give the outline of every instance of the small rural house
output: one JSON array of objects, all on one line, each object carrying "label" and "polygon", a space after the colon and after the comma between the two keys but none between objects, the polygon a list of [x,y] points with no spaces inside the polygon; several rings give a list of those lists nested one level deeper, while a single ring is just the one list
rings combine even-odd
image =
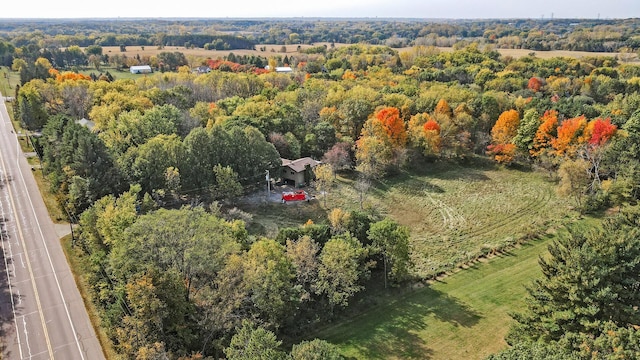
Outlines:
[{"label": "small rural house", "polygon": [[295,160],[290,160],[281,158],[282,164],[282,175],[281,175],[283,182],[285,182],[298,187],[306,184],[305,177],[305,171],[307,168],[312,169],[322,163],[319,161],[317,161],[309,157],[306,157]]},{"label": "small rural house", "polygon": [[[284,66],[282,67],[276,67],[275,70],[276,73],[292,73],[293,71],[294,70],[290,67],[288,66]],[[266,70],[270,70],[270,66],[268,65],[264,67]]]},{"label": "small rural house", "polygon": [[92,131],[95,126],[95,123],[85,118],[81,118],[83,119],[77,120],[76,119],[75,123],[85,127]]},{"label": "small rural house", "polygon": [[205,74],[210,72],[211,70],[212,69],[208,66],[199,66],[195,68],[193,72],[200,74]]},{"label": "small rural house", "polygon": [[151,73],[153,72],[150,66],[151,65],[140,65],[136,66],[131,66],[130,68],[130,72],[133,74],[142,74]]}]

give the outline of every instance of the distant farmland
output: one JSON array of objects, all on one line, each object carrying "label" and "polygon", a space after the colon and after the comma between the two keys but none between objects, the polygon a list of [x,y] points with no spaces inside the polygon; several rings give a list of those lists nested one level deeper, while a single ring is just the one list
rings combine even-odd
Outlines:
[{"label": "distant farmland", "polygon": [[[313,45],[271,45],[261,44],[256,45],[256,50],[266,46],[266,51],[241,49],[233,50],[206,50],[202,48],[191,48],[168,46],[162,49],[152,46],[127,46],[124,54],[130,57],[138,55],[143,56],[151,56],[159,54],[160,52],[173,51],[181,52],[188,56],[192,56],[206,58],[215,58],[227,56],[230,52],[236,55],[253,55],[267,57],[275,55],[295,55],[300,53],[297,50],[298,46],[303,49],[315,46],[325,45],[329,46],[329,43],[317,43]],[[503,55],[518,58],[533,53],[540,58],[567,57],[575,58],[604,56],[615,57],[621,53],[592,52],[559,50],[545,51],[536,51],[525,49],[495,49]],[[118,46],[103,47],[103,53],[108,54],[114,54],[121,53]],[[441,51],[449,52],[454,50],[450,47],[437,47]],[[411,47],[395,49],[400,52],[411,51]],[[335,47],[342,47],[352,45],[350,44],[335,43]],[[283,46],[287,49],[286,53],[281,51]]]}]

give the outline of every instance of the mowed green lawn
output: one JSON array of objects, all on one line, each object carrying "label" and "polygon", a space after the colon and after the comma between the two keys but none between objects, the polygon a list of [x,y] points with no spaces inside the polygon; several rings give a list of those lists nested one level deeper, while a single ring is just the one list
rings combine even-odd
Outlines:
[{"label": "mowed green lawn", "polygon": [[512,321],[508,313],[524,308],[525,285],[541,274],[538,264],[538,256],[546,253],[546,248],[552,237],[548,235],[541,240],[535,240],[515,248],[510,252],[502,254],[487,261],[477,262],[472,266],[425,287],[414,290],[400,298],[389,297],[381,299],[381,304],[357,317],[333,327],[328,328],[315,335],[339,346],[343,354],[350,359],[481,359],[506,347],[504,338]]},{"label": "mowed green lawn", "polygon": [[[509,247],[523,240],[537,236],[574,215],[567,201],[558,197],[556,193],[556,183],[550,180],[546,173],[526,170],[505,169],[481,158],[467,164],[441,162],[416,165],[412,171],[405,171],[375,184],[367,197],[367,207],[371,207],[411,229],[411,248],[415,274],[420,277],[427,278],[455,268],[480,257]],[[357,194],[353,187],[353,180],[340,178],[339,184],[329,196],[328,207],[354,208],[358,206]]]}]

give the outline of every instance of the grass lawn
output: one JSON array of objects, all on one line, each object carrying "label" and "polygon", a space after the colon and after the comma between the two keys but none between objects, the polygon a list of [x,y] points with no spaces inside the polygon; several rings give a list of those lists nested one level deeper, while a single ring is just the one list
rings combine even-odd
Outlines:
[{"label": "grass lawn", "polygon": [[509,312],[523,308],[524,286],[540,274],[538,256],[546,252],[546,246],[550,243],[551,235],[541,240],[536,240],[517,247],[488,261],[477,262],[472,266],[425,287],[415,290],[400,298],[388,297],[380,305],[351,320],[326,329],[315,336],[338,345],[345,356],[350,359],[481,359],[506,347],[504,339],[511,322]]},{"label": "grass lawn", "polygon": [[50,216],[54,223],[68,223],[68,219],[67,215],[63,213],[63,210],[59,207],[54,195],[49,190],[50,186],[48,180],[44,177],[42,173],[42,169],[37,168],[33,170],[34,172],[34,176],[41,194],[43,198],[44,202]]},{"label": "grass lawn", "polygon": [[5,66],[0,66],[0,93],[2,93],[2,96],[8,96],[13,97],[15,92],[15,88],[18,83],[19,85],[20,78],[18,73],[10,70],[10,68]]}]

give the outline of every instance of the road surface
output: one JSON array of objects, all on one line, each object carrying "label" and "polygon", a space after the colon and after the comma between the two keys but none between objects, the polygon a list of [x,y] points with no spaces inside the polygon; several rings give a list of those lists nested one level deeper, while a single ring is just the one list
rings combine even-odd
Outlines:
[{"label": "road surface", "polygon": [[105,358],[91,324],[58,238],[39,191],[30,166],[20,148],[2,97],[0,97],[0,290],[0,336],[2,340],[2,359],[39,359],[89,360]]}]

